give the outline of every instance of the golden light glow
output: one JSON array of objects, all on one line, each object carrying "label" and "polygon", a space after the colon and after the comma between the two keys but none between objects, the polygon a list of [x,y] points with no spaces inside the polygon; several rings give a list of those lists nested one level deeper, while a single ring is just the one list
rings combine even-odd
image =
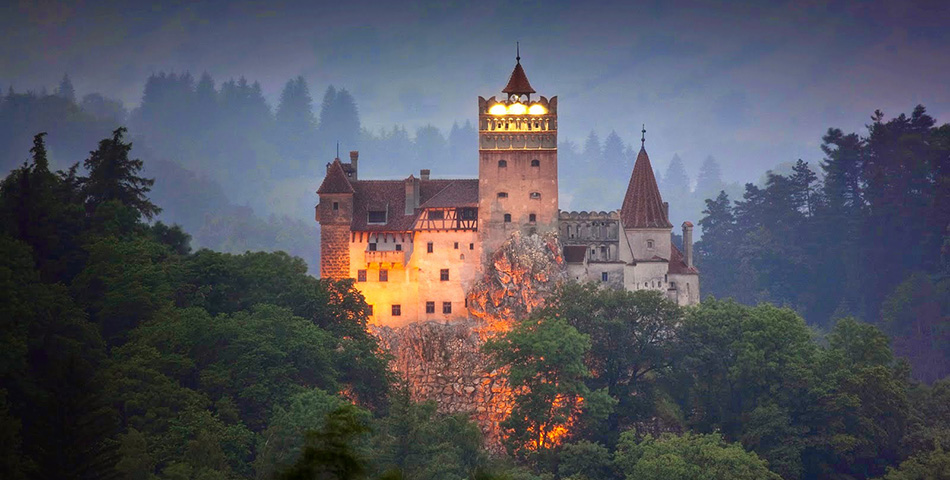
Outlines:
[{"label": "golden light glow", "polygon": [[504,115],[507,113],[507,109],[504,104],[498,103],[489,108],[489,113],[492,115]]},{"label": "golden light glow", "polygon": [[527,108],[524,104],[520,103],[516,103],[508,106],[508,113],[514,115],[521,115],[526,114]]},{"label": "golden light glow", "polygon": [[528,113],[532,115],[542,115],[546,113],[546,109],[540,104],[536,103],[532,105],[528,108]]}]

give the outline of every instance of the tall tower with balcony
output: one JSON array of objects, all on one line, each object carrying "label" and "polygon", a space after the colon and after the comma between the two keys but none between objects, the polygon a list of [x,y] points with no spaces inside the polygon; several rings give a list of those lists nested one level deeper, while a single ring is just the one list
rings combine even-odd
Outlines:
[{"label": "tall tower with balcony", "polygon": [[531,86],[522,67],[519,54],[502,98],[478,98],[479,120],[479,232],[484,253],[489,254],[499,246],[516,230],[526,235],[555,231],[558,227],[557,105],[557,97],[532,99],[536,92]]}]

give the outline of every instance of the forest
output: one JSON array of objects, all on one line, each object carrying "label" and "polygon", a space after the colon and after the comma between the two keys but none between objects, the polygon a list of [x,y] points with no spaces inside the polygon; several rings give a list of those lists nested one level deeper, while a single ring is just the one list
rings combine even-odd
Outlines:
[{"label": "forest", "polygon": [[[603,479],[947,479],[950,468],[950,206],[950,125],[940,125],[921,107],[890,119],[876,111],[863,135],[830,128],[822,140],[822,160],[813,165],[800,160],[786,173],[768,172],[761,184],[747,184],[740,198],[720,181],[715,159],[706,162],[704,179],[691,189],[673,164],[662,177],[664,193],[678,184],[682,195],[707,195],[697,250],[705,297],[699,307],[681,308],[653,293],[604,290],[592,285],[564,284],[536,311],[484,345],[484,351],[515,388],[515,401],[503,428],[503,456],[485,449],[479,428],[464,415],[439,414],[433,403],[414,403],[367,328],[367,306],[352,284],[313,277],[314,225],[275,210],[282,203],[259,194],[311,187],[323,167],[307,153],[331,141],[400,153],[399,175],[442,155],[461,162],[474,155],[472,126],[456,126],[446,139],[438,129],[373,133],[361,129],[355,102],[345,90],[328,89],[318,115],[313,115],[305,82],[290,80],[274,115],[253,83],[164,74],[149,78],[141,106],[128,113],[120,103],[92,93],[78,102],[66,78],[54,94],[8,92],[0,102],[0,142],[6,176],[0,185],[0,418],[1,478],[237,479],[241,478],[598,480]],[[598,162],[624,162],[629,148],[619,138],[590,136],[584,148]],[[561,155],[585,155],[567,147]]]}]

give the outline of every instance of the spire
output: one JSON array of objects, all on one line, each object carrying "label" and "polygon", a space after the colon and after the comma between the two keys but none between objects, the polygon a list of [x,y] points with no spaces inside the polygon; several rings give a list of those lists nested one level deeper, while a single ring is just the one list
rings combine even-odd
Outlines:
[{"label": "spire", "polygon": [[518,95],[535,93],[535,90],[531,86],[527,78],[523,68],[520,63],[520,43],[516,43],[516,65],[503,92],[509,95]]},{"label": "spire", "polygon": [[646,131],[645,128],[645,124],[642,124],[641,137],[641,149],[644,149],[645,141],[645,135]]},{"label": "spire", "polygon": [[[672,228],[672,224],[669,222],[657,184],[650,160],[645,149],[642,144],[631,176],[621,209],[621,218],[624,228]],[[641,144],[645,143],[645,127],[642,131]]]},{"label": "spire", "polygon": [[325,178],[317,191],[318,194],[354,193],[354,190],[343,169],[342,164],[338,158],[328,165],[326,177]]}]

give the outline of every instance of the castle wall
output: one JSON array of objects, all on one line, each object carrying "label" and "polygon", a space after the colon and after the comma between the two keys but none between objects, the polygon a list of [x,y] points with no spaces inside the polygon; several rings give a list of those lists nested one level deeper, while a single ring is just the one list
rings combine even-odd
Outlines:
[{"label": "castle wall", "polygon": [[670,282],[675,286],[675,290],[671,290],[670,299],[674,301],[681,306],[685,306],[698,304],[700,300],[699,279],[699,275],[670,274],[669,277]]},{"label": "castle wall", "polygon": [[329,224],[325,225],[321,225],[320,232],[321,263],[320,270],[321,278],[342,279],[348,276],[350,265],[349,239],[350,235],[349,226]]}]

